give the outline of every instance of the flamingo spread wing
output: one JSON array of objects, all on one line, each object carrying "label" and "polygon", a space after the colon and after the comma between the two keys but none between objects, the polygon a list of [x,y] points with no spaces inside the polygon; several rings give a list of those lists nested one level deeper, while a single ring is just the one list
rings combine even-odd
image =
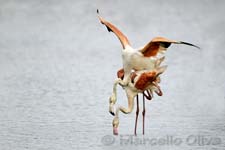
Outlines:
[{"label": "flamingo spread wing", "polygon": [[[109,22],[102,18],[103,17],[98,16],[99,19],[102,24],[106,26],[107,30],[110,32],[112,32],[117,36],[121,43],[124,50],[128,44],[130,47],[130,43],[128,39],[119,29]],[[97,9],[97,13],[99,14],[99,12]]]},{"label": "flamingo spread wing", "polygon": [[200,48],[199,47],[193,44],[185,42],[179,41],[170,40],[162,37],[156,37],[154,38],[143,48],[139,50],[145,57],[150,57],[155,56],[159,53],[158,52],[162,51],[166,51],[169,46],[173,43],[174,44],[183,44],[196,47],[196,48]]}]

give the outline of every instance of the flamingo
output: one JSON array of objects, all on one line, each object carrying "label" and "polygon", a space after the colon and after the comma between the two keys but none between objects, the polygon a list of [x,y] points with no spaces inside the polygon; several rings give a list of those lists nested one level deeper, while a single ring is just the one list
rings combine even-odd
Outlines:
[{"label": "flamingo", "polygon": [[[131,78],[131,83],[128,83],[128,86],[125,86],[124,88],[127,95],[128,101],[128,108],[118,107],[116,112],[117,112],[114,118],[112,123],[113,127],[113,133],[114,135],[118,135],[119,115],[118,116],[119,112],[120,111],[126,114],[131,113],[133,109],[134,102],[134,98],[136,95],[137,104],[136,115],[135,124],[134,135],[137,135],[137,123],[139,111],[139,102],[138,93],[142,93],[143,95],[143,109],[142,113],[143,117],[142,130],[142,134],[144,135],[145,114],[145,98],[148,100],[152,100],[153,94],[154,91],[158,96],[162,96],[162,92],[161,89],[158,84],[160,83],[160,79],[159,75],[164,72],[167,67],[168,66],[159,67],[161,63],[164,59],[164,57],[160,59],[159,59],[156,64],[156,71],[146,71],[148,70],[132,72],[130,76]],[[117,72],[117,77],[121,79],[123,79],[124,75],[124,71],[125,70],[121,69]]]},{"label": "flamingo", "polygon": [[[117,84],[120,84],[122,86],[126,86],[130,81],[130,74],[132,71],[149,70],[153,70],[155,67],[155,62],[163,56],[167,49],[172,44],[183,44],[195,47],[199,49],[201,49],[199,47],[193,44],[187,42],[171,40],[163,37],[156,37],[151,40],[151,41],[141,48],[137,48],[137,49],[131,47],[131,45],[128,39],[119,29],[109,22],[102,18],[99,14],[99,10],[97,10],[98,17],[101,23],[106,26],[106,27],[109,32],[113,32],[117,37],[119,40],[121,44],[123,49],[122,52],[122,58],[124,74],[124,79],[118,78],[114,81],[114,86],[112,87],[116,88]],[[115,115],[114,110],[114,105],[116,101],[116,95],[114,91],[113,93],[110,97],[110,101],[111,103],[109,108],[109,112],[113,115]]]},{"label": "flamingo", "polygon": [[[142,93],[143,95],[143,113],[142,111],[143,119],[143,128],[142,132],[144,135],[144,131],[145,111],[145,97],[149,100],[151,100],[153,96],[154,91],[157,95],[162,96],[162,92],[158,84],[160,83],[160,79],[159,75],[163,73],[166,70],[167,66],[163,66],[161,67],[157,67],[153,70],[149,71],[150,70],[136,71],[131,73],[130,77],[131,79],[129,83],[125,86],[123,86],[124,90],[125,90],[128,101],[128,108],[123,107],[121,106],[117,107],[115,115],[112,123],[113,129],[113,133],[114,135],[118,135],[119,117],[119,113],[120,111],[126,114],[128,114],[132,112],[134,105],[134,99],[136,95],[137,105],[135,124],[134,134],[136,135],[137,123],[139,111],[139,104],[138,93]],[[118,78],[123,78],[124,74],[125,73],[120,70],[118,72]]]}]

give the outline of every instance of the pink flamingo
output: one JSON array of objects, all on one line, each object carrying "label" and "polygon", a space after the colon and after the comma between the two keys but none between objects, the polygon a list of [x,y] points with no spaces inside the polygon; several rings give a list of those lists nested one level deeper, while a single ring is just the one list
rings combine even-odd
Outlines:
[{"label": "pink flamingo", "polygon": [[[155,92],[158,96],[162,96],[162,92],[160,87],[158,84],[160,83],[160,79],[159,75],[163,73],[166,70],[167,66],[163,66],[161,67],[157,66],[154,70],[150,71],[146,70],[142,71],[136,71],[131,73],[130,77],[131,79],[127,86],[123,86],[124,90],[125,90],[128,101],[128,108],[125,108],[121,106],[117,107],[116,111],[115,116],[112,123],[113,127],[113,133],[114,135],[118,135],[119,115],[119,111],[124,112],[122,113],[128,114],[132,112],[134,105],[134,99],[136,95],[137,105],[134,134],[136,135],[137,134],[136,129],[137,131],[137,123],[139,111],[139,104],[138,93],[142,93],[143,95],[143,113],[142,111],[143,119],[143,124],[142,133],[144,134],[145,114],[145,98],[149,100],[151,100],[153,96],[153,92]],[[124,75],[124,71],[120,69],[117,73],[118,78],[119,78],[123,79]],[[160,59],[158,62],[160,61],[159,65],[163,59]],[[115,92],[116,94],[116,91],[112,91]],[[116,90],[115,87],[114,90]]]}]

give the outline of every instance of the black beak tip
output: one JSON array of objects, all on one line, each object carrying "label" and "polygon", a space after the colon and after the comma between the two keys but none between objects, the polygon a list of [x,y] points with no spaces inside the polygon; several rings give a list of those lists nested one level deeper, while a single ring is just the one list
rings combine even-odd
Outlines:
[{"label": "black beak tip", "polygon": [[114,116],[115,116],[115,113],[110,111],[110,114]]}]

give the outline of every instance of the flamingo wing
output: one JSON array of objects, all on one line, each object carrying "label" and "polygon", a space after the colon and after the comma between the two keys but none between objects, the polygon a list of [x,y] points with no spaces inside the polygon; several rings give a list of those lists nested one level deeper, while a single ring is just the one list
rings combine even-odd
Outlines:
[{"label": "flamingo wing", "polygon": [[145,57],[150,57],[155,56],[159,53],[158,52],[162,51],[166,51],[168,47],[172,44],[183,44],[196,47],[196,48],[200,48],[199,47],[190,43],[179,41],[171,40],[161,37],[156,37],[154,38],[143,48],[139,50]]},{"label": "flamingo wing", "polygon": [[[103,17],[98,16],[99,19],[102,24],[106,26],[107,30],[110,32],[112,32],[117,36],[121,43],[124,50],[128,45],[130,46],[129,40],[128,39],[119,29],[109,22],[102,18]],[[97,9],[97,13],[99,14],[99,12]]]}]

